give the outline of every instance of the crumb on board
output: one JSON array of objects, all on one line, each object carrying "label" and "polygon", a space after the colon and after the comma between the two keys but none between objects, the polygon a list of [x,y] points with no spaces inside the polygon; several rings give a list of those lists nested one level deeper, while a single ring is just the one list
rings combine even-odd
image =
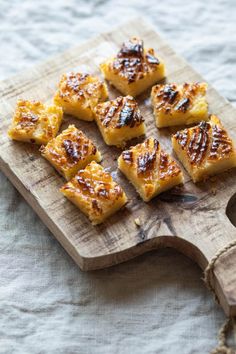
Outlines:
[{"label": "crumb on board", "polygon": [[215,195],[216,195],[216,190],[217,192],[216,188],[212,188],[211,191],[212,194]]},{"label": "crumb on board", "polygon": [[136,218],[135,217],[134,222],[136,225],[137,226],[139,226],[137,227],[141,226],[141,222],[140,218]]}]

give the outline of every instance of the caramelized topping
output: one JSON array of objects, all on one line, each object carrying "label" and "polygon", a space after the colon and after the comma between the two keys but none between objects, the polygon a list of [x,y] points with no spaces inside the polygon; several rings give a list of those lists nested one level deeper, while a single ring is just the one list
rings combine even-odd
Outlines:
[{"label": "caramelized topping", "polygon": [[35,114],[31,112],[24,112],[21,114],[20,121],[18,123],[23,129],[27,127],[30,127],[35,125],[35,123],[37,123],[39,119],[38,115]]},{"label": "caramelized topping", "polygon": [[[66,161],[72,163],[77,163],[78,161],[83,159],[87,156],[91,154],[91,155],[95,155],[97,150],[96,147],[82,132],[75,128],[70,129],[72,128],[68,127],[69,130],[65,131],[64,136],[62,136],[62,147],[64,150],[66,154],[68,161]],[[61,156],[63,156],[63,152],[61,152]]]},{"label": "caramelized topping", "polygon": [[93,95],[103,84],[102,82],[88,74],[78,73],[71,72],[63,76],[60,82],[59,87],[59,95],[64,98],[69,97],[71,97],[71,95],[76,95],[76,100],[89,97]]},{"label": "caramelized topping", "polygon": [[132,127],[135,123],[134,118],[134,111],[132,107],[126,102],[124,106],[122,108],[119,117],[119,121],[118,126],[122,127],[123,126],[127,126],[127,125]]},{"label": "caramelized topping", "polygon": [[136,38],[133,38],[123,44],[120,51],[118,52],[117,56],[111,65],[111,67],[115,72],[128,79],[129,84],[130,83],[140,79],[144,76],[144,74],[152,71],[156,69],[156,66],[160,64],[159,60],[155,57],[153,49],[149,49],[145,56],[144,52],[143,41]]},{"label": "caramelized topping", "polygon": [[[146,152],[138,157],[137,160],[137,171],[138,175],[146,173],[152,171],[154,167],[157,156],[158,146],[159,148],[159,142],[155,139],[153,139],[153,147],[151,151]],[[150,139],[147,139],[145,142],[146,147],[149,147],[150,141]]]},{"label": "caramelized topping", "polygon": [[17,105],[16,114],[15,112],[14,120],[18,127],[18,128],[23,129],[31,130],[35,129],[38,124],[40,120],[40,115],[43,113],[44,107],[39,101],[34,101],[18,100]]},{"label": "caramelized topping", "polygon": [[29,121],[33,122],[34,123],[38,121],[39,117],[35,114],[31,113],[33,112],[29,112],[27,113],[23,113],[22,116],[22,120]]},{"label": "caramelized topping", "polygon": [[156,161],[156,153],[154,153],[146,152],[145,154],[138,157],[137,162],[138,170],[138,174],[142,174],[147,172],[153,169],[155,161]]},{"label": "caramelized topping", "polygon": [[101,208],[98,204],[97,200],[95,199],[93,199],[92,202],[92,206],[93,210],[100,214],[101,212],[102,214],[102,209]]},{"label": "caramelized topping", "polygon": [[190,104],[190,99],[188,98],[185,98],[181,99],[175,107],[175,110],[180,110],[178,111],[186,112]]},{"label": "caramelized topping", "polygon": [[160,179],[164,179],[166,174],[166,172],[168,165],[168,155],[162,151],[161,150],[160,156],[159,173],[159,175]]},{"label": "caramelized topping", "polygon": [[109,198],[109,194],[108,190],[102,187],[103,188],[98,189],[98,192],[97,192],[99,196],[107,199]]},{"label": "caramelized topping", "polygon": [[[210,124],[207,122],[202,121],[198,126],[197,126],[191,129],[186,129],[175,134],[175,137],[180,145],[181,145],[182,149],[186,149],[186,151],[190,160],[190,163],[193,164],[200,165],[203,161],[206,155],[208,147],[210,142],[209,137]],[[191,130],[191,135],[190,133]]]},{"label": "caramelized topping", "polygon": [[152,64],[159,65],[160,63],[159,59],[157,58],[153,55],[149,53],[146,55],[146,59],[149,64]]},{"label": "caramelized topping", "polygon": [[228,136],[226,131],[221,127],[217,125],[213,125],[212,128],[212,141],[209,158],[211,159],[215,159],[219,157],[223,157],[229,154],[232,150],[232,142],[230,138]]},{"label": "caramelized topping", "polygon": [[56,164],[63,168],[72,167],[78,164],[78,162],[87,158],[88,156],[95,155],[97,151],[96,147],[91,140],[73,125],[71,125],[55,138],[48,143],[46,147],[42,151],[50,156]]},{"label": "caramelized topping", "polygon": [[209,142],[209,140],[208,131],[210,127],[209,123],[203,122],[201,122],[195,129],[194,127],[193,133],[190,139],[187,150],[188,155],[190,159],[191,164],[197,164],[197,165],[201,164],[206,154],[208,148]]},{"label": "caramelized topping", "polygon": [[[105,127],[108,127],[115,116],[116,112],[119,110],[120,104],[122,100],[120,100],[116,99],[118,100],[114,103],[116,104],[111,104],[109,107],[108,103],[104,104],[105,108],[106,106],[105,110],[100,110],[102,123]],[[98,109],[104,106],[100,105],[102,106],[98,106]],[[102,116],[103,114],[103,118]]]},{"label": "caramelized topping", "polygon": [[16,140],[25,141],[35,143],[39,145],[43,144],[47,144],[49,140],[55,136],[60,126],[62,118],[62,108],[56,105],[46,105],[38,101],[32,100],[31,101],[19,99],[16,106],[11,125],[9,128],[8,133],[9,137]]},{"label": "caramelized topping", "polygon": [[102,123],[106,127],[120,128],[126,126],[132,127],[140,125],[144,120],[141,114],[137,103],[133,97],[129,96],[123,97],[121,96],[114,100],[104,103],[97,106],[97,112]]},{"label": "caramelized topping", "polygon": [[[178,91],[173,88],[173,86],[169,85],[168,85],[164,87],[163,92],[163,97],[162,95],[163,101],[165,101],[172,104],[175,100],[178,94]],[[161,96],[161,94],[158,95]]]},{"label": "caramelized topping", "polygon": [[159,173],[159,178],[163,180],[168,177],[173,176],[177,176],[181,171],[177,164],[176,165],[175,161],[170,159],[168,154],[166,154],[162,149],[160,153]]},{"label": "caramelized topping", "polygon": [[14,129],[19,130],[24,130],[28,133],[34,134],[32,133],[43,123],[42,135],[47,135],[49,139],[49,137],[53,135],[53,123],[47,117],[50,116],[56,120],[59,110],[56,106],[55,110],[55,114],[52,109],[49,113],[47,110],[47,106],[43,105],[41,102],[32,100],[33,101],[22,100],[18,100],[16,109],[15,114],[13,118]]},{"label": "caramelized topping", "polygon": [[191,128],[178,132],[174,136],[179,144],[187,153],[191,164],[197,165],[201,165],[206,159],[215,160],[222,158],[228,155],[233,149],[232,140],[228,137],[227,133],[221,125],[220,122],[214,125],[214,121],[206,122],[202,121],[198,126]]},{"label": "caramelized topping", "polygon": [[82,173],[79,173],[83,171],[84,170],[80,171],[79,172],[75,178],[78,183],[80,186],[80,187],[83,192],[87,192],[88,194],[93,195],[95,194],[95,191],[91,183],[90,179],[86,178],[84,178]]},{"label": "caramelized topping", "polygon": [[177,140],[179,144],[179,146],[180,144],[183,150],[187,144],[189,137],[189,131],[190,130],[186,129],[182,131],[178,131],[174,136]]},{"label": "caramelized topping", "polygon": [[132,164],[133,160],[133,152],[131,150],[127,150],[122,152],[122,157],[124,161],[130,164]]},{"label": "caramelized topping", "polygon": [[[129,169],[134,171],[130,174],[135,173],[137,178],[140,180],[140,184],[145,186],[146,193],[153,193],[156,185],[159,185],[160,180],[162,181],[171,179],[173,177],[178,176],[181,172],[181,170],[174,160],[170,156],[162,150],[159,143],[157,139],[149,138],[142,143],[130,148],[129,150],[123,151],[122,156],[123,161],[127,164],[125,168],[128,168],[127,173],[129,173]],[[121,164],[120,166],[121,170],[123,169]]]},{"label": "caramelized topping", "polygon": [[66,152],[67,156],[73,160],[78,161],[80,157],[78,151],[78,147],[79,147],[77,142],[72,142],[72,141],[68,139],[63,141],[62,145],[64,148]]},{"label": "caramelized topping", "polygon": [[143,47],[143,41],[136,38],[132,38],[134,39],[127,41],[123,43],[121,49],[118,53],[117,57],[120,58],[134,56],[138,57],[142,57],[143,55],[144,48]]},{"label": "caramelized topping", "polygon": [[72,73],[70,73],[66,75],[66,85],[69,90],[72,90],[77,93],[82,93],[80,89],[80,85],[85,82],[87,78],[90,75],[86,74],[82,74],[78,73],[79,74]]},{"label": "caramelized topping", "polygon": [[190,109],[193,104],[195,99],[199,96],[205,96],[206,92],[206,84],[202,83],[196,83],[192,84],[187,83],[178,86],[175,84],[157,85],[153,87],[152,94],[152,98],[154,103],[157,110],[164,110],[165,113],[169,113],[173,110],[185,113],[189,109]]},{"label": "caramelized topping", "polygon": [[87,199],[91,204],[91,208],[97,213],[103,213],[103,201],[113,201],[117,199],[123,195],[123,191],[121,187],[115,182],[113,180],[110,174],[106,173],[100,165],[98,165],[94,162],[91,162],[85,169],[78,172],[74,179],[73,179],[67,184],[63,188],[71,189],[89,199]]}]

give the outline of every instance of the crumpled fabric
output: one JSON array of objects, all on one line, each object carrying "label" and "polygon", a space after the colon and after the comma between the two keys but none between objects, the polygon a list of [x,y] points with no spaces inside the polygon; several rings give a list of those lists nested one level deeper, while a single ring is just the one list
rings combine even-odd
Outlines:
[{"label": "crumpled fabric", "polygon": [[[222,309],[215,304],[212,296],[201,281],[202,271],[191,260],[173,250],[168,249],[151,252],[125,263],[108,269],[84,273],[75,264],[3,174],[0,174],[0,193],[0,353],[7,354],[107,354],[143,354],[166,353],[171,354],[208,353],[217,343],[217,333],[225,318]],[[174,49],[182,55],[231,102],[235,103],[236,51],[236,37],[235,32],[236,4],[234,0],[197,1],[173,0],[158,1],[154,0],[103,0],[91,1],[61,0],[53,1],[43,0],[37,1],[3,0],[0,5],[0,78],[4,79],[86,40],[99,33],[110,29],[135,16],[143,16],[156,27],[157,31],[166,38]]]}]

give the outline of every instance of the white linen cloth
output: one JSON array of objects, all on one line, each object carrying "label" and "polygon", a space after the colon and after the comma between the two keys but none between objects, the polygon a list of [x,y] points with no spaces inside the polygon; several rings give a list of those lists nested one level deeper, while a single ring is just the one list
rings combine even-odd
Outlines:
[{"label": "white linen cloth", "polygon": [[[128,353],[143,354],[166,353],[171,354],[208,353],[216,344],[217,331],[225,319],[224,314],[202,282],[202,272],[192,261],[172,250],[163,250],[149,253],[129,262],[101,271],[83,273],[70,258],[7,179],[1,174],[0,189],[1,193],[0,218],[0,353],[9,354],[97,354]],[[137,15],[142,16],[155,25],[157,31],[168,39],[169,43],[181,54],[230,101],[235,101],[236,93],[236,39],[235,30],[236,0],[193,1],[177,0],[138,0],[83,0],[31,1],[1,0],[0,5],[0,78],[3,79],[68,48]]]}]

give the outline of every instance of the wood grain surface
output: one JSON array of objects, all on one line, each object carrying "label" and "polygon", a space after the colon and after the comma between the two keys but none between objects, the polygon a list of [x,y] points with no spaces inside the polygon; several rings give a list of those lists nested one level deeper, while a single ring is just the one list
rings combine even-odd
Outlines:
[{"label": "wood grain surface", "polygon": [[[166,63],[168,82],[204,81],[202,77],[197,73],[160,38],[151,27],[138,18],[111,32],[103,34],[78,47],[72,49],[24,73],[0,83],[0,110],[1,118],[0,153],[0,165],[2,170],[28,202],[62,245],[83,270],[89,270],[107,267],[132,258],[149,250],[160,247],[174,247],[196,261],[204,269],[217,251],[236,238],[236,230],[226,214],[226,207],[229,215],[235,192],[236,169],[224,173],[206,182],[193,184],[185,172],[185,186],[175,188],[157,197],[148,203],[144,203],[138,196],[134,189],[117,168],[117,158],[121,152],[119,149],[106,146],[94,122],[82,122],[66,115],[61,130],[73,123],[95,141],[103,155],[102,165],[111,173],[113,177],[124,189],[129,199],[127,207],[108,219],[104,224],[93,227],[86,217],[59,192],[64,180],[40,154],[37,146],[10,141],[6,133],[18,98],[36,99],[50,102],[61,74],[73,70],[88,72],[100,76],[99,63],[118,50],[122,42],[129,37],[138,36],[143,39],[146,47],[153,47]],[[214,275],[212,282],[226,314],[236,314],[236,250],[232,249],[216,262]],[[209,84],[208,99],[210,112],[219,116],[232,138],[236,141],[236,110]],[[170,137],[176,128],[158,130],[155,125],[149,98],[151,92],[147,92],[138,99],[147,127],[147,136],[157,137],[165,149],[172,154]],[[120,94],[109,85],[110,99]],[[140,218],[142,225],[138,228],[134,221],[135,218]]]}]

